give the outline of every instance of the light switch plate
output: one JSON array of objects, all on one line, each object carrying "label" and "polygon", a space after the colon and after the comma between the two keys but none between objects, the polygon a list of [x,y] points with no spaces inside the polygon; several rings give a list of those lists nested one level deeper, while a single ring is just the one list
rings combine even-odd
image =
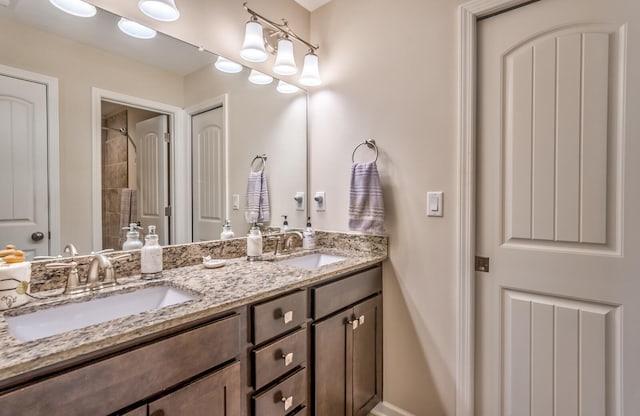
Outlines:
[{"label": "light switch plate", "polygon": [[443,217],[443,192],[439,191],[437,192],[427,192],[426,204],[427,216],[432,217]]},{"label": "light switch plate", "polygon": [[233,194],[232,197],[233,203],[232,201],[232,206],[233,210],[238,210],[240,209],[239,194]]}]

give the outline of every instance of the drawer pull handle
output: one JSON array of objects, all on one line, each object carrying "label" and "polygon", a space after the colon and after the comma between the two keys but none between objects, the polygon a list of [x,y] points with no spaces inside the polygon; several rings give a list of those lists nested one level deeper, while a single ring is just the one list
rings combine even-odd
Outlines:
[{"label": "drawer pull handle", "polygon": [[281,358],[285,361],[284,362],[285,367],[288,366],[293,363],[294,354],[291,352],[292,353],[283,354]]},{"label": "drawer pull handle", "polygon": [[360,325],[363,325],[365,322],[365,316],[363,315],[361,315],[358,319]]},{"label": "drawer pull handle", "polygon": [[285,412],[289,410],[292,407],[293,403],[293,396],[286,397],[285,399],[284,395],[281,399],[281,400],[284,404],[284,408]]},{"label": "drawer pull handle", "polygon": [[287,324],[293,321],[293,311],[288,311],[283,314],[284,325],[285,324]]},{"label": "drawer pull handle", "polygon": [[349,319],[347,322],[352,328],[352,330],[356,330],[358,328],[359,322],[358,318],[354,317]]}]

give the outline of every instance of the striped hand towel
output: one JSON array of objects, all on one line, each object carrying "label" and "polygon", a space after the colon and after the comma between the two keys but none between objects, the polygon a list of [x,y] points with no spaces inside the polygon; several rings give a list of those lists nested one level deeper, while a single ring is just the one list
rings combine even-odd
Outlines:
[{"label": "striped hand towel", "polygon": [[[253,212],[257,213],[257,222],[268,222],[270,219],[269,197],[266,178],[263,171],[257,172],[250,171],[248,180],[246,196],[245,213],[246,214]],[[249,215],[244,215],[249,223]]]},{"label": "striped hand towel", "polygon": [[371,233],[384,233],[384,206],[382,189],[376,163],[376,161],[371,162],[357,162],[352,165],[351,172],[349,207],[349,230],[356,231]]}]

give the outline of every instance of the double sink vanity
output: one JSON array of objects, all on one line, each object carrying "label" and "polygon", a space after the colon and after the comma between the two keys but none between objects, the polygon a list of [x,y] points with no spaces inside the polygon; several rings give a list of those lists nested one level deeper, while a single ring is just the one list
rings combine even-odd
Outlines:
[{"label": "double sink vanity", "polygon": [[[32,294],[40,299],[4,312],[0,325],[0,415],[197,415],[320,416],[365,415],[381,400],[382,342],[382,284],[381,263],[387,256],[387,237],[318,232],[319,248],[310,252],[299,250],[283,255],[265,256],[267,261],[247,262],[240,249],[245,239],[167,247],[163,255],[169,264],[160,280],[144,281],[134,274],[139,257],[116,263],[119,285],[87,294],[61,295],[59,276],[41,275],[42,290]],[[223,268],[204,268],[199,255],[211,252],[226,259]]]}]

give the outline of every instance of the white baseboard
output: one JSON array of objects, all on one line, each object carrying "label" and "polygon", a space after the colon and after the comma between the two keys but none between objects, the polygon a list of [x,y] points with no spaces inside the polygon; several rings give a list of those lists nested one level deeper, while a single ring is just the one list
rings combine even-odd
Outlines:
[{"label": "white baseboard", "polygon": [[411,413],[404,410],[388,402],[382,401],[369,413],[373,416],[416,416]]}]

